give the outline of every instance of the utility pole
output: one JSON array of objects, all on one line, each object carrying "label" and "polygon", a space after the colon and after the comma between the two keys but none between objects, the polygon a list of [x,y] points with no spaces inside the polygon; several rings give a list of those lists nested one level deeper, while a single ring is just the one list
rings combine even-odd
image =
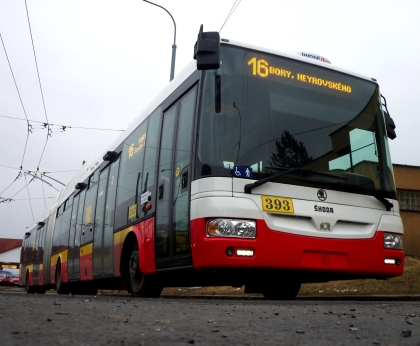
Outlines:
[{"label": "utility pole", "polygon": [[176,50],[177,46],[176,45],[176,26],[175,21],[173,17],[168,10],[167,10],[163,7],[159,5],[147,0],[142,0],[144,1],[151,4],[161,8],[167,12],[170,16],[174,24],[174,42],[172,46],[172,53],[171,66],[170,77],[170,81],[172,81],[174,77],[174,70],[175,66]]}]

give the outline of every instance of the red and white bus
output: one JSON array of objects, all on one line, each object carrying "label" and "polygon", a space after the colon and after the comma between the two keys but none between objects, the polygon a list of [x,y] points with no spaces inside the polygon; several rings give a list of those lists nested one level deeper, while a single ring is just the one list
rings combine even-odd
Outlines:
[{"label": "red and white bus", "polygon": [[403,275],[404,257],[401,240],[403,232],[387,138],[395,138],[395,125],[384,108],[378,84],[375,79],[347,71],[319,60],[219,38],[218,33],[203,33],[201,29],[195,48],[194,59],[155,99],[105,152],[101,158],[86,164],[60,193],[53,204],[24,237],[20,279],[28,293],[44,293],[46,289],[55,288],[58,293],[93,294],[99,289],[126,289],[134,296],[158,297],[164,287],[189,286],[245,286],[245,292],[261,293],[268,299],[295,298],[302,283],[361,278],[387,278]]}]

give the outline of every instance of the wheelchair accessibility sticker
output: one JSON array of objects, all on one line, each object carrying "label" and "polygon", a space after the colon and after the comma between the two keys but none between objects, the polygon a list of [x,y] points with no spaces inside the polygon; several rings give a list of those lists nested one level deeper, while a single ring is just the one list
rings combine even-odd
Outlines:
[{"label": "wheelchair accessibility sticker", "polygon": [[252,178],[252,169],[251,167],[243,166],[234,166],[232,171],[232,175],[235,177],[242,178]]}]

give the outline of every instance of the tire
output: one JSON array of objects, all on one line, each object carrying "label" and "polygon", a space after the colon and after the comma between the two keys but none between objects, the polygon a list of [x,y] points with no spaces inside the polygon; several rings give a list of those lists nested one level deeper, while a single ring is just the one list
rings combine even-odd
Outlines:
[{"label": "tire", "polygon": [[29,283],[29,272],[27,272],[26,277],[25,287],[25,291],[29,294],[31,294],[35,293],[35,289],[34,286],[30,286]]},{"label": "tire", "polygon": [[143,297],[156,298],[160,297],[163,288],[155,275],[145,275],[140,272],[139,267],[139,250],[138,245],[136,240],[131,253],[128,265],[128,269],[130,280],[130,285],[131,295],[135,297]]},{"label": "tire", "polygon": [[262,292],[265,299],[270,300],[291,300],[295,299],[300,289],[301,285],[301,281],[291,280],[286,280],[286,283],[279,284],[267,285],[263,288]]},{"label": "tire", "polygon": [[69,287],[68,283],[64,283],[62,282],[61,273],[61,262],[57,262],[56,273],[55,281],[56,285],[56,290],[58,294],[67,294],[67,296],[70,292],[70,285]]}]

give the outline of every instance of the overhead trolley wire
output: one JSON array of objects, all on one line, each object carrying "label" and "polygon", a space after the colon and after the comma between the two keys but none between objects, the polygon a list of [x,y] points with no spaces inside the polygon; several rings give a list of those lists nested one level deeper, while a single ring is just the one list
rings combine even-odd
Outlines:
[{"label": "overhead trolley wire", "polygon": [[[84,127],[74,126],[64,125],[45,123],[45,122],[33,120],[29,119],[28,121],[32,123],[38,123],[43,124],[44,128],[48,127],[58,126],[62,128],[64,130],[68,128],[81,129],[89,130],[93,130],[110,131],[122,132],[125,130],[113,129],[104,128]],[[23,121],[25,121],[25,119],[14,117],[2,115],[0,115],[0,117],[5,118]]]},{"label": "overhead trolley wire", "polygon": [[[28,184],[27,182],[27,178],[25,174],[25,182],[27,183],[26,186],[27,191],[28,195],[29,202],[32,216],[34,222],[34,219],[35,221],[32,205],[31,198],[29,192]],[[44,200],[45,202],[45,198],[44,196]]]},{"label": "overhead trolley wire", "polygon": [[[239,5],[241,1],[242,0],[239,0],[239,3],[238,0],[235,0],[235,1],[231,9],[222,26],[219,31],[219,33],[220,33],[224,26],[230,18]],[[236,4],[236,8],[235,6]]]},{"label": "overhead trolley wire", "polygon": [[[27,122],[27,134],[25,143],[24,150],[21,162],[21,166],[20,169],[22,169],[23,163],[24,160],[27,147],[29,135],[31,133],[32,127],[29,122],[24,105],[22,99],[13,71],[7,52],[2,35],[0,33],[0,37],[7,61],[8,61],[9,68],[12,75],[17,92],[21,103],[21,105],[26,119],[21,119]],[[4,190],[1,193],[5,192],[21,175],[21,171],[20,170],[18,174],[12,183]]]},{"label": "overhead trolley wire", "polygon": [[[34,57],[37,73],[40,90],[43,104],[44,112],[46,119],[46,123],[48,124],[49,122],[43,93],[41,81],[39,71],[34,43],[31,27],[28,9],[27,4],[27,0],[25,0],[25,5],[27,16],[28,23],[30,34],[33,51]],[[44,154],[47,143],[50,136],[50,130],[48,125],[48,129],[45,143],[41,155],[38,165],[38,169]]]}]

